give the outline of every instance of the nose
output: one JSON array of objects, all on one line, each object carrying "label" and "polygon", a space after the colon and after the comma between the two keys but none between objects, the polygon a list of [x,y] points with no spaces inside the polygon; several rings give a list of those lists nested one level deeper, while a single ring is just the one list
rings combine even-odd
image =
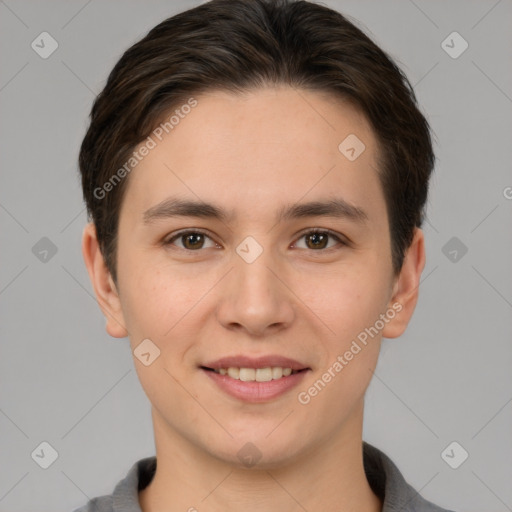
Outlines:
[{"label": "nose", "polygon": [[227,277],[217,309],[217,319],[226,329],[244,331],[252,336],[260,337],[278,332],[292,325],[295,313],[293,302],[294,296],[288,285],[285,273],[272,258],[270,251],[264,251],[256,260],[250,263],[235,255],[234,261],[234,267]]}]

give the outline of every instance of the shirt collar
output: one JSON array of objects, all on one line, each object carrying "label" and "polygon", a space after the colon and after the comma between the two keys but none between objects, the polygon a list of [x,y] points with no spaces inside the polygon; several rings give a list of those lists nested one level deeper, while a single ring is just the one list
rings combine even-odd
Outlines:
[{"label": "shirt collar", "polygon": [[[369,484],[373,491],[383,502],[382,512],[406,512],[412,510],[424,512],[448,512],[426,500],[406,482],[396,465],[381,451],[363,440],[363,460],[364,468]],[[118,483],[114,490],[113,497],[113,512],[142,512],[138,498],[138,492],[150,483],[156,471],[156,455],[138,460],[131,468],[125,478]]]}]

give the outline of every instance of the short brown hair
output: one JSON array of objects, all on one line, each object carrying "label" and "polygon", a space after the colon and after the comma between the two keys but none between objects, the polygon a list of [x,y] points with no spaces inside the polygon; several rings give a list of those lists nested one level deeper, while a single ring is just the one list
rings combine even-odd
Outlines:
[{"label": "short brown hair", "polygon": [[98,199],[98,192],[129,159],[136,146],[150,135],[168,111],[195,95],[210,89],[240,92],[264,86],[282,84],[294,87],[332,93],[355,104],[370,122],[379,144],[379,176],[386,202],[390,226],[393,269],[397,274],[401,268],[405,252],[411,243],[415,227],[422,224],[430,177],[435,162],[429,124],[418,108],[414,92],[407,78],[393,60],[342,14],[323,6],[303,0],[213,0],[166,19],[124,53],[111,72],[104,88],[94,101],[89,127],[81,145],[79,160],[83,191],[89,217],[95,224],[99,244],[107,267],[117,284],[116,253],[119,214],[128,175]]}]

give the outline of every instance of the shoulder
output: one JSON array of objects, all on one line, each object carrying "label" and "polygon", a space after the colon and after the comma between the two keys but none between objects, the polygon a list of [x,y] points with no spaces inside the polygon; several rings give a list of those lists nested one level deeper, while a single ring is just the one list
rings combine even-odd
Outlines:
[{"label": "shoulder", "polygon": [[151,456],[137,461],[132,466],[124,478],[118,482],[112,494],[100,496],[89,500],[88,504],[78,509],[76,509],[72,512],[123,512],[127,511],[136,512],[141,512],[138,499],[138,492],[149,484],[156,470],[156,456]]},{"label": "shoulder", "polygon": [[376,495],[380,497],[383,502],[383,507],[382,512],[454,512],[438,506],[422,497],[405,479],[397,467],[387,455],[375,447],[363,441],[363,457],[365,472],[369,483]]},{"label": "shoulder", "polygon": [[111,512],[114,510],[113,505],[113,495],[105,495],[98,497],[92,499],[84,506],[74,510],[73,512]]}]

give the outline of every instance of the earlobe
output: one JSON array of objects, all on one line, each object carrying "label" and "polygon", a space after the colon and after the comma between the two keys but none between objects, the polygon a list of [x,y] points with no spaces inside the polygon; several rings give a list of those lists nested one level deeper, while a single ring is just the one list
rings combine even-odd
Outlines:
[{"label": "earlobe", "polygon": [[415,227],[415,230],[412,242],[405,255],[402,267],[394,286],[392,295],[388,307],[396,311],[394,318],[388,322],[382,332],[383,337],[390,338],[396,338],[403,334],[412,316],[416,306],[418,297],[421,274],[425,265],[424,235],[421,229]]},{"label": "earlobe", "polygon": [[106,331],[111,337],[122,338],[128,335],[121,307],[119,295],[110,273],[105,264],[103,256],[100,249],[96,234],[96,230],[93,222],[89,222],[84,228],[82,238],[82,252],[85,264],[99,305],[106,319]]}]

